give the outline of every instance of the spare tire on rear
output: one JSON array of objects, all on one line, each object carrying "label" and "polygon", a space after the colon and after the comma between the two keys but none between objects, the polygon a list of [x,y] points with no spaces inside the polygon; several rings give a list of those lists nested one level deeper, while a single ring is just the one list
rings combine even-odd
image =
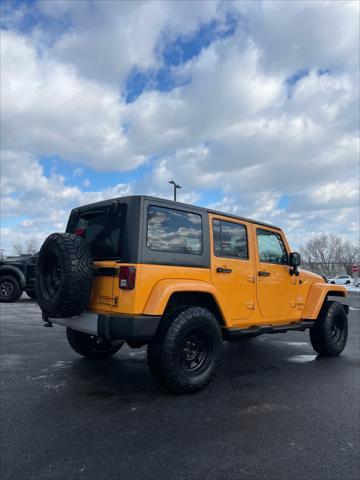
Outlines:
[{"label": "spare tire on rear", "polygon": [[91,293],[93,273],[92,257],[90,251],[82,237],[69,233],[52,233],[45,241],[40,250],[37,261],[35,276],[35,285],[38,302],[43,312],[49,317],[59,318],[64,317],[75,317],[81,314],[88,304]]}]

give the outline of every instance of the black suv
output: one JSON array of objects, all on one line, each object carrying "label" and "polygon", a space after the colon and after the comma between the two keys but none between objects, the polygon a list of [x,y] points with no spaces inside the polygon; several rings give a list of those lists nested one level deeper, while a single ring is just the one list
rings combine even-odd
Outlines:
[{"label": "black suv", "polygon": [[9,257],[3,260],[0,260],[0,302],[13,302],[18,301],[24,290],[30,298],[36,298],[34,282],[34,274],[37,258],[37,254],[33,255],[24,255],[13,257]]}]

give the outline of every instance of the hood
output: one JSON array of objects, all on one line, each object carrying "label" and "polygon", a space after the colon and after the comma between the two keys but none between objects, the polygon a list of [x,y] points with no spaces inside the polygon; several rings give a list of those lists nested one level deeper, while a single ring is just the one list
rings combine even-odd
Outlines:
[{"label": "hood", "polygon": [[327,283],[327,282],[323,276],[314,273],[306,270],[300,269],[299,270],[301,274],[301,277],[305,278],[309,280],[313,283],[317,282],[320,283]]},{"label": "hood", "polygon": [[17,256],[8,256],[3,259],[3,261],[20,261],[28,259],[31,255],[19,255]]},{"label": "hood", "polygon": [[17,265],[21,265],[27,263],[36,263],[38,253],[34,255],[30,255],[10,256],[5,258],[1,260],[0,259],[0,264],[3,265],[12,264]]}]

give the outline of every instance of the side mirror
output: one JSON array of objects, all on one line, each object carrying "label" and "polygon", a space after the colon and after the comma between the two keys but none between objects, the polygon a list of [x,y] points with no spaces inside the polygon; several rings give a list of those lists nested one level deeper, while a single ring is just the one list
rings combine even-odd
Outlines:
[{"label": "side mirror", "polygon": [[299,275],[298,266],[302,265],[301,264],[301,258],[300,253],[296,252],[291,252],[290,254],[289,263],[292,268],[290,271],[290,275],[294,275],[298,276]]}]

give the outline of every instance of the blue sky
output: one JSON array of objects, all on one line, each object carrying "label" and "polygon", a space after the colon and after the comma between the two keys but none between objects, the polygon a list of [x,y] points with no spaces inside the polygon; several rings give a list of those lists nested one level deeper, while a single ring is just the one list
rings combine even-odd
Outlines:
[{"label": "blue sky", "polygon": [[69,210],[79,204],[113,196],[142,193],[170,197],[172,192],[168,180],[174,177],[182,186],[180,200],[261,219],[281,226],[288,231],[291,242],[297,247],[313,235],[335,232],[353,241],[358,238],[358,84],[359,76],[358,51],[359,29],[357,22],[358,6],[355,2],[333,2],[326,7],[320,2],[297,2],[283,10],[278,2],[194,2],[190,2],[44,1],[2,1],[1,49],[2,75],[2,247],[9,254],[15,240],[34,238],[40,243],[48,233],[64,228]]},{"label": "blue sky", "polygon": [[218,20],[213,20],[207,23],[200,25],[197,31],[193,32],[190,36],[184,37],[180,35],[175,38],[168,41],[159,52],[160,57],[162,61],[160,68],[153,70],[142,71],[135,68],[130,73],[126,81],[126,101],[131,102],[138,98],[145,90],[158,90],[164,92],[170,91],[176,87],[186,84],[177,82],[175,77],[172,73],[172,68],[183,64],[200,55],[203,49],[206,49],[210,44],[218,39],[225,38],[234,34],[239,17],[228,13],[225,18],[225,22],[220,25]]}]

